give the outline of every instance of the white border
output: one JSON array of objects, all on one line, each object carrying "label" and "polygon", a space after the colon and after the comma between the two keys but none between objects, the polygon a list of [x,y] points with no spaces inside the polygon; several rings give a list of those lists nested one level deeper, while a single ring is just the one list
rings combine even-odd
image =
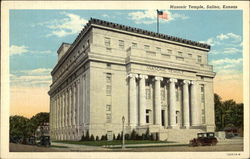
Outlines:
[{"label": "white border", "polygon": [[[1,158],[139,158],[145,159],[150,158],[201,158],[249,158],[249,88],[250,90],[249,83],[249,2],[245,1],[216,1],[218,2],[210,1],[163,1],[98,1],[92,1],[94,2],[86,1],[82,2],[78,1],[55,1],[51,2],[47,1],[3,1],[1,9],[1,18],[2,22],[1,29],[1,67],[1,152]],[[29,153],[23,152],[19,153],[9,152],[9,133],[8,135],[9,127],[9,75],[9,58],[8,54],[9,50],[9,10],[12,9],[136,9],[169,8],[169,4],[180,5],[201,5],[199,4],[208,5],[237,5],[239,9],[243,9],[243,42],[244,76],[244,120],[245,124],[244,131],[244,152],[235,152],[240,154],[240,156],[230,156],[228,152],[142,152],[144,153],[136,152],[132,153],[124,152],[68,152],[51,153],[43,152]]]}]

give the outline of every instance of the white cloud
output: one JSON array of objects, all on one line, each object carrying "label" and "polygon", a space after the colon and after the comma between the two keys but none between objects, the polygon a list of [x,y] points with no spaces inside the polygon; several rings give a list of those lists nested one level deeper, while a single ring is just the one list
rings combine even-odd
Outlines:
[{"label": "white cloud", "polygon": [[[141,24],[151,24],[156,23],[157,19],[157,12],[154,10],[146,10],[144,11],[140,11],[132,12],[128,13],[129,19],[130,19],[136,22],[134,23]],[[166,20],[159,18],[160,20],[160,22],[164,23],[179,19],[184,20],[184,19],[188,19],[189,17],[183,14],[171,13],[170,11],[166,10],[162,11],[168,14],[168,20]]]},{"label": "white cloud", "polygon": [[233,42],[240,42],[241,40],[241,36],[233,33],[228,33],[226,34],[221,34],[216,36],[216,38],[220,40],[233,39]]},{"label": "white cloud", "polygon": [[9,49],[10,51],[10,55],[19,55],[25,53],[41,54],[48,54],[53,52],[50,50],[40,50],[42,51],[38,50],[30,50],[27,46],[21,45],[23,46],[11,45]]},{"label": "white cloud", "polygon": [[78,15],[70,13],[62,12],[61,14],[65,15],[66,17],[67,18],[52,20],[54,21],[49,21],[37,24],[38,25],[46,26],[46,27],[50,29],[51,32],[46,36],[54,36],[63,37],[69,35],[75,34],[81,31],[83,27],[88,21],[82,18]]},{"label": "white cloud", "polygon": [[240,53],[243,51],[241,49],[233,48],[224,48],[224,49],[223,53],[227,54],[231,54]]},{"label": "white cloud", "polygon": [[12,73],[11,75],[10,73],[10,80],[12,85],[19,86],[33,87],[36,86],[49,86],[49,85],[51,82],[51,77],[50,73],[52,69],[42,68],[37,68],[39,69],[28,70],[24,70]]},{"label": "white cloud", "polygon": [[202,43],[206,43],[212,46],[219,45],[235,46],[237,47],[238,45],[238,47],[242,46],[242,37],[239,35],[232,33],[221,34],[223,33],[220,34],[214,37],[208,38],[208,39],[204,41],[199,41]]},{"label": "white cloud", "polygon": [[238,64],[243,62],[242,58],[234,59],[225,58],[225,59],[214,60],[209,63],[213,65],[217,65],[232,64]]},{"label": "white cloud", "polygon": [[29,51],[27,46],[21,45],[23,46],[11,45],[10,50],[10,55],[20,54],[27,53]]}]

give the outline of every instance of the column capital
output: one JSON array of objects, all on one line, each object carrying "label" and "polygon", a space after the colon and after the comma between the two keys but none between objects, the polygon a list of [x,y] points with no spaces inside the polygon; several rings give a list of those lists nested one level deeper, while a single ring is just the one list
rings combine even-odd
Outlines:
[{"label": "column capital", "polygon": [[190,84],[195,85],[196,83],[196,81],[192,81],[194,80],[190,81]]},{"label": "column capital", "polygon": [[172,83],[177,83],[177,79],[171,78],[167,81],[171,83],[174,82]]},{"label": "column capital", "polygon": [[183,80],[183,84],[190,84],[190,81],[188,80]]},{"label": "column capital", "polygon": [[157,81],[158,80],[163,81],[163,78],[161,77],[156,77],[158,76],[154,77],[154,80]]},{"label": "column capital", "polygon": [[130,75],[129,73],[127,77],[132,78],[138,78],[138,74],[130,73]]},{"label": "column capital", "polygon": [[141,79],[148,79],[148,77],[149,76],[145,75],[140,74],[139,77]]}]

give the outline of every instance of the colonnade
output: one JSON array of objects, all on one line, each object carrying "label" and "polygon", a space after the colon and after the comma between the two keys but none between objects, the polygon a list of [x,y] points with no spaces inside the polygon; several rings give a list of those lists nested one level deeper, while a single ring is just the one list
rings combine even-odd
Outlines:
[{"label": "colonnade", "polygon": [[75,81],[71,85],[55,95],[52,99],[51,106],[51,119],[50,126],[52,137],[57,140],[66,140],[73,139],[77,136],[79,132],[80,118],[79,109],[80,111],[80,84],[79,80]]},{"label": "colonnade", "polygon": [[[179,79],[179,80],[173,78],[155,77],[153,78],[154,84],[154,105],[153,107],[154,111],[153,118],[154,116],[154,121],[153,125],[161,125],[162,121],[161,112],[162,108],[161,101],[161,92],[160,94],[161,86],[161,82],[165,79],[169,85],[169,103],[168,116],[169,114],[168,123],[169,123],[168,127],[172,128],[176,127],[176,95],[175,86],[178,81],[181,81],[183,85],[182,89],[183,95],[182,101],[183,105],[182,110],[183,116],[182,121],[184,128],[188,128],[191,126],[201,126],[200,115],[200,108],[197,102],[197,82],[195,81]],[[128,75],[129,81],[129,126],[133,127],[146,125],[146,100],[145,85],[145,81],[149,77],[146,75],[130,74]],[[137,99],[136,86],[136,79],[138,79],[139,84],[139,95]],[[137,110],[137,103],[139,104],[138,111]]]}]

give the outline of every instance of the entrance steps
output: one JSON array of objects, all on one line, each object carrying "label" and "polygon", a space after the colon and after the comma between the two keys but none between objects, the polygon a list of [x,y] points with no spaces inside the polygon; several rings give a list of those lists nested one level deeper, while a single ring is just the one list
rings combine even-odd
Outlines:
[{"label": "entrance steps", "polygon": [[163,141],[176,142],[188,144],[190,140],[197,137],[197,133],[200,133],[205,132],[201,129],[161,129],[159,133],[159,139]]}]

